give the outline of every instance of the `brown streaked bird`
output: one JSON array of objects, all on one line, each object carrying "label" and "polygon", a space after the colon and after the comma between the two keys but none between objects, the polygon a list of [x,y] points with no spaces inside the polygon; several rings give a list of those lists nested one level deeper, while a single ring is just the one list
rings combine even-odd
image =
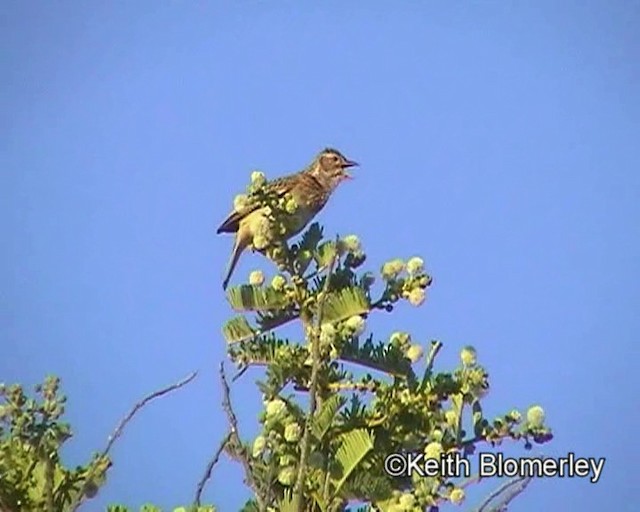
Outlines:
[{"label": "brown streaked bird", "polygon": [[[292,229],[284,235],[284,239],[289,239],[302,231],[305,227],[325,205],[333,192],[340,183],[352,176],[345,169],[359,165],[348,159],[336,149],[326,148],[317,155],[308,167],[297,173],[276,179],[267,183],[265,187],[283,196],[289,192],[299,206],[293,215]],[[252,248],[256,227],[263,222],[265,212],[258,203],[248,204],[239,211],[233,211],[222,223],[216,233],[235,233],[235,239],[225,278],[222,287],[226,289],[232,274],[242,252],[248,248]]]}]

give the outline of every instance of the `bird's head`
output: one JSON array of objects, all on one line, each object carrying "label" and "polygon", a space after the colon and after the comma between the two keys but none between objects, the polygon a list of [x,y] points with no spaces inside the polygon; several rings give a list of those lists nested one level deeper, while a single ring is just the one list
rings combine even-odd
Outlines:
[{"label": "bird's head", "polygon": [[335,149],[331,148],[326,148],[317,155],[311,167],[311,172],[320,179],[331,184],[332,188],[336,186],[345,179],[351,178],[351,176],[347,171],[348,168],[358,166],[357,163],[346,158],[342,153]]}]

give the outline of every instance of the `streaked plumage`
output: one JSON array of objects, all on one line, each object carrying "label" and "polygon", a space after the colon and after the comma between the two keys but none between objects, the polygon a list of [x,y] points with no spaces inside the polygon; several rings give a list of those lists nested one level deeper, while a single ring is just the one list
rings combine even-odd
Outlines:
[{"label": "streaked plumage", "polygon": [[[345,169],[359,164],[349,160],[337,150],[328,148],[318,154],[307,168],[295,174],[279,178],[267,183],[266,186],[280,195],[284,195],[288,192],[292,195],[299,207],[293,215],[293,229],[284,236],[287,240],[301,231],[325,205],[333,192],[339,184],[350,176]],[[233,211],[222,223],[216,233],[236,233],[235,240],[223,285],[225,289],[241,254],[247,248],[251,248],[257,225],[262,222],[264,212],[260,205],[250,203],[240,211]]]}]

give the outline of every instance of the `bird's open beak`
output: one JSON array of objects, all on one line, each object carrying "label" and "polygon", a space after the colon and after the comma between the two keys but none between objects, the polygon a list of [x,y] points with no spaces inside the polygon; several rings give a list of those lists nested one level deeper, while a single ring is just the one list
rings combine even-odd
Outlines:
[{"label": "bird's open beak", "polygon": [[353,179],[353,176],[349,173],[347,171],[348,168],[360,166],[357,162],[346,159],[345,158],[342,164],[342,175],[347,179]]}]

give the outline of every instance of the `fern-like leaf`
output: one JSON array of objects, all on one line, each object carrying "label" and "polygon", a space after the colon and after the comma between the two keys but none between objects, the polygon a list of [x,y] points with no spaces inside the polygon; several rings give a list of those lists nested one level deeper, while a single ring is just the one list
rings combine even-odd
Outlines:
[{"label": "fern-like leaf", "polygon": [[256,333],[244,316],[239,315],[226,322],[223,328],[223,335],[228,343],[233,343],[246,340],[252,338]]},{"label": "fern-like leaf", "polygon": [[244,505],[240,512],[259,512],[259,508],[257,502],[254,500],[248,500]]},{"label": "fern-like leaf", "polygon": [[329,429],[339,409],[346,403],[346,399],[339,394],[335,394],[325,401],[322,404],[320,411],[315,416],[312,426],[314,436],[319,440],[321,440]]},{"label": "fern-like leaf", "polygon": [[286,296],[270,287],[261,287],[250,285],[242,285],[237,287],[233,287],[227,290],[227,297],[233,309],[237,311],[252,311],[280,309],[287,305],[287,301]]},{"label": "fern-like leaf", "polygon": [[360,501],[367,501],[374,502],[377,506],[380,502],[391,498],[391,502],[395,501],[392,495],[394,487],[388,477],[386,477],[382,469],[382,464],[367,468],[362,467],[363,471],[357,470],[345,484],[342,489],[342,495],[349,499],[354,499]]},{"label": "fern-like leaf", "polygon": [[336,243],[333,241],[327,241],[317,247],[315,254],[315,259],[317,266],[319,269],[327,267],[332,261],[336,254]]},{"label": "fern-like leaf", "polygon": [[323,231],[319,224],[316,222],[309,226],[309,227],[302,236],[301,240],[299,245],[300,249],[304,249],[312,251],[316,249],[317,245],[322,239],[323,235]]},{"label": "fern-like leaf", "polygon": [[338,495],[344,483],[365,457],[374,447],[374,434],[364,429],[357,429],[349,432],[341,436],[341,444],[336,453],[335,459],[338,463],[340,467],[340,476],[338,480],[333,480],[334,496]]},{"label": "fern-like leaf", "polygon": [[278,506],[277,510],[281,512],[297,512],[293,498],[291,490],[285,490],[283,497]]},{"label": "fern-like leaf", "polygon": [[360,315],[369,311],[370,305],[364,291],[358,287],[348,287],[330,293],[323,304],[322,317],[322,323],[333,323],[341,321],[355,315]]}]

